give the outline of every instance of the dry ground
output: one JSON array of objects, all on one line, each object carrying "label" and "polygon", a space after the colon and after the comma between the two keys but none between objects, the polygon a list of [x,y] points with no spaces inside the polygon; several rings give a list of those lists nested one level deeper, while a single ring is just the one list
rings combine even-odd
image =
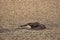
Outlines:
[{"label": "dry ground", "polygon": [[33,30],[21,29],[15,29],[8,31],[7,31],[0,33],[0,40],[60,40],[60,30],[59,32],[60,28],[60,27],[50,27],[52,28],[48,28],[44,30]]},{"label": "dry ground", "polygon": [[[1,33],[0,31],[0,40],[60,40],[60,0],[0,0],[0,28],[5,28],[10,29],[8,31],[6,30],[3,32]],[[21,26],[19,25],[24,24],[28,22],[34,22],[32,21],[37,21],[46,25],[47,27],[47,29],[43,30],[38,30],[40,31],[34,30],[30,30],[22,29],[24,30],[20,29],[15,29],[19,27],[17,26]]]}]

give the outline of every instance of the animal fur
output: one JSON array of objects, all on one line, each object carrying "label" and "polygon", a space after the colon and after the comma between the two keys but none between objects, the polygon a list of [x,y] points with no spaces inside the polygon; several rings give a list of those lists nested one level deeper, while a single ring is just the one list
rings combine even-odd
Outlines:
[{"label": "animal fur", "polygon": [[20,26],[22,27],[26,27],[27,28],[28,26],[29,29],[33,29],[37,30],[42,29],[46,29],[46,26],[37,22],[33,22],[35,23],[28,23],[24,25]]}]

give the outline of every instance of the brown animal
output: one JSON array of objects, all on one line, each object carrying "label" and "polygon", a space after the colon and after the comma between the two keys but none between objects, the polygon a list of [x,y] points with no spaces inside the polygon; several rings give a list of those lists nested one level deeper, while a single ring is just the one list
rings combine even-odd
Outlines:
[{"label": "brown animal", "polygon": [[46,26],[37,22],[33,22],[35,23],[28,23],[24,25],[20,26],[23,27],[27,27],[31,29],[39,30],[42,29],[46,29]]}]

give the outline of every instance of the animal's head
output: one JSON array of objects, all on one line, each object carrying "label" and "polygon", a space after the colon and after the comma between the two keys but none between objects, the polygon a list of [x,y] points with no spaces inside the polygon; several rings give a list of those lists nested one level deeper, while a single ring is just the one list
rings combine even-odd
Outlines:
[{"label": "animal's head", "polygon": [[32,27],[30,25],[26,24],[25,25],[21,25],[20,27],[30,29]]}]

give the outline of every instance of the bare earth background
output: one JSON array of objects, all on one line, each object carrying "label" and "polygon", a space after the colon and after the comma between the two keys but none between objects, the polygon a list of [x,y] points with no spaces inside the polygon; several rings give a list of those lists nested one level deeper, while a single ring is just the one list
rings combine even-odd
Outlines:
[{"label": "bare earth background", "polygon": [[[60,29],[60,0],[0,0],[0,29],[3,28],[11,30],[6,32],[0,33],[0,40],[60,40],[60,31],[59,33]],[[29,22],[35,22],[35,21],[45,24],[47,28],[46,30],[42,30],[38,31],[34,30],[29,30],[23,29],[24,30],[20,29],[22,30],[19,29],[15,29],[17,28],[21,25]]]}]

